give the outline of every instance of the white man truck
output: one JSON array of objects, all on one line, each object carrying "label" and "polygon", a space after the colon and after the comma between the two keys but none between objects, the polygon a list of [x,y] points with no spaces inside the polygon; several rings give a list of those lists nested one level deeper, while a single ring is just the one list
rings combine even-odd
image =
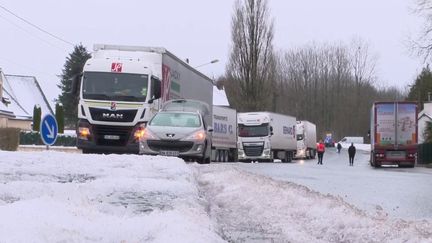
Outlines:
[{"label": "white man truck", "polygon": [[417,152],[417,114],[418,116],[417,104],[413,102],[377,102],[373,104],[371,111],[371,157],[370,162],[372,166],[379,167],[382,165],[397,165],[400,167],[414,167],[415,165]]},{"label": "white man truck", "polygon": [[172,98],[182,98],[200,100],[212,106],[213,84],[212,80],[187,64],[164,48],[95,44],[92,56],[84,65],[83,72],[74,79],[72,91],[79,92],[77,139],[77,147],[85,153],[92,152],[115,153],[142,153],[142,147],[139,141],[146,123],[161,107],[162,103]]},{"label": "white man truck", "polygon": [[290,116],[268,112],[251,112],[247,113],[238,113],[238,161],[274,161],[274,159],[279,159],[283,162],[291,162],[297,147],[295,136],[296,118]]},{"label": "white man truck", "polygon": [[316,125],[308,121],[297,121],[296,128],[296,132],[297,148],[295,156],[296,158],[305,159],[311,159],[315,158],[316,154],[316,145],[317,141],[316,130]]}]

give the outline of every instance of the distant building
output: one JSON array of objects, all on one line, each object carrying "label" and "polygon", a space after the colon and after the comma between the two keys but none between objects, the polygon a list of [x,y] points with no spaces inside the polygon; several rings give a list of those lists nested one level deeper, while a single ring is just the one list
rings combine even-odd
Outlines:
[{"label": "distant building", "polygon": [[4,74],[0,68],[0,127],[13,127],[20,128],[24,130],[31,130],[33,118],[33,109],[35,105],[40,106],[43,114],[54,114],[51,107],[36,78],[32,76],[8,75]]},{"label": "distant building", "polygon": [[424,109],[419,113],[418,118],[418,143],[424,143],[424,132],[426,128],[427,122],[432,122],[432,103],[424,103]]}]

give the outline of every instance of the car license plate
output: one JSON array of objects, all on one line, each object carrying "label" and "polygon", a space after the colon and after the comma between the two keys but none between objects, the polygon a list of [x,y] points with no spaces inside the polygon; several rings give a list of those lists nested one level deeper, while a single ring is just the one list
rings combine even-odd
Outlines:
[{"label": "car license plate", "polygon": [[120,138],[120,136],[118,135],[104,135],[104,139],[109,140],[119,140]]},{"label": "car license plate", "polygon": [[177,151],[160,151],[160,155],[167,156],[178,156],[179,154],[179,152]]}]

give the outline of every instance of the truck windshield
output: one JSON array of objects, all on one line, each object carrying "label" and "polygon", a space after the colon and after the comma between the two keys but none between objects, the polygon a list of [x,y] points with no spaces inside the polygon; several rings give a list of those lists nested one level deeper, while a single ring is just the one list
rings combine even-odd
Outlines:
[{"label": "truck windshield", "polygon": [[173,113],[164,112],[160,113],[157,113],[149,123],[150,126],[159,126],[180,127],[200,127],[201,125],[200,117],[198,114],[184,113]]},{"label": "truck windshield", "polygon": [[247,126],[243,124],[238,124],[239,132],[239,137],[257,137],[268,136],[269,134],[269,125],[268,123],[264,123],[264,124],[252,126]]},{"label": "truck windshield", "polygon": [[140,74],[118,73],[96,72],[85,72],[83,76],[83,98],[86,99],[107,100],[114,101],[132,101],[143,102],[146,100],[148,84],[148,75]]}]

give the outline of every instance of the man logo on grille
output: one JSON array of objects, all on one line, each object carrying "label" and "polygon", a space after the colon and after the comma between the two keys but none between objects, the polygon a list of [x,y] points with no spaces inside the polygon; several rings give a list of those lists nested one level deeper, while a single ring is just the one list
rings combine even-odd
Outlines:
[{"label": "man logo on grille", "polygon": [[168,136],[166,137],[172,138],[176,135],[175,134],[170,133],[166,134]]},{"label": "man logo on grille", "polygon": [[110,109],[114,111],[116,110],[116,105],[117,107],[116,102],[111,102],[111,104]]}]

